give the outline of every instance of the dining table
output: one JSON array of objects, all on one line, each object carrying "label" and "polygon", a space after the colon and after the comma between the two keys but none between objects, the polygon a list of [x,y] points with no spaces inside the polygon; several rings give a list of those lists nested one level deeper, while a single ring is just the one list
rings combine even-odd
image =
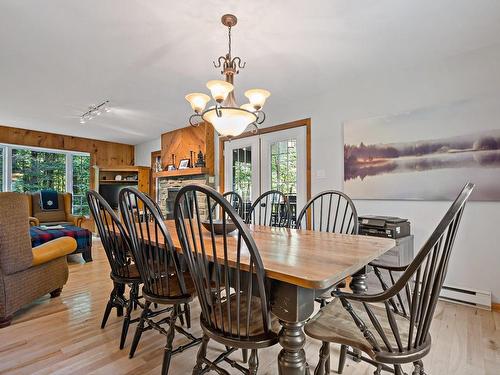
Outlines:
[{"label": "dining table", "polygon": [[[367,289],[364,283],[366,265],[397,245],[393,239],[369,236],[341,234],[300,229],[254,225],[248,225],[258,249],[265,269],[266,275],[270,282],[270,298],[271,312],[278,318],[282,328],[279,334],[279,343],[282,348],[277,358],[279,375],[301,375],[308,374],[309,370],[304,349],[306,338],[303,327],[314,311],[315,297],[321,295],[346,278],[352,276],[350,286],[353,291],[361,293]],[[178,238],[174,220],[165,220],[166,227],[171,237],[175,251],[183,252]],[[212,241],[208,230],[203,241]],[[151,223],[143,223],[140,225],[154,225]],[[240,265],[244,266],[243,258]]]}]

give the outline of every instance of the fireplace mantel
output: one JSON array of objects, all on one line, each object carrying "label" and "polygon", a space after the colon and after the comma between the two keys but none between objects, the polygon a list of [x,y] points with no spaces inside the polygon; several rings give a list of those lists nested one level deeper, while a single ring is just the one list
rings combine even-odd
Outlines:
[{"label": "fireplace mantel", "polygon": [[155,178],[167,178],[171,177],[190,176],[208,174],[209,172],[208,168],[202,167],[193,167],[195,168],[190,168],[177,170],[167,171],[162,171],[154,173],[153,176]]}]

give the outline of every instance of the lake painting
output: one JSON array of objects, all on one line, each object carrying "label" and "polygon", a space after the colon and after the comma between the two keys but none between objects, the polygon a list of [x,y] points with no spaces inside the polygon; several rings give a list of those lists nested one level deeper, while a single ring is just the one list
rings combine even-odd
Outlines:
[{"label": "lake painting", "polygon": [[344,191],[354,199],[443,200],[453,200],[466,182],[470,181],[476,184],[476,188],[470,199],[482,201],[500,201],[500,95],[490,95],[457,101],[440,106],[421,108],[404,113],[362,120],[352,121],[344,123]]}]

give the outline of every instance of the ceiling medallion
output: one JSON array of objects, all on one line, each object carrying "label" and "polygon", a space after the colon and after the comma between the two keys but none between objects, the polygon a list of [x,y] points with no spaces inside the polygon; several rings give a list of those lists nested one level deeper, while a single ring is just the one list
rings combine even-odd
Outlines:
[{"label": "ceiling medallion", "polygon": [[234,137],[243,133],[250,125],[253,127],[252,131],[256,133],[259,125],[263,123],[265,119],[265,114],[262,110],[264,104],[266,100],[270,95],[269,91],[262,89],[253,89],[245,91],[245,96],[249,99],[249,103],[238,106],[235,99],[234,90],[234,76],[239,73],[239,69],[243,69],[246,63],[241,61],[240,56],[232,57],[231,52],[231,30],[237,23],[237,17],[231,14],[222,15],[221,21],[224,26],[228,27],[228,53],[224,56],[220,56],[214,64],[215,68],[222,68],[221,74],[225,76],[225,80],[209,80],[206,85],[210,91],[215,104],[206,109],[207,103],[211,100],[210,96],[203,93],[193,93],[186,95],[186,99],[190,104],[195,113],[189,117],[189,121],[190,125],[197,127],[201,120],[211,123],[215,129],[221,136]]}]

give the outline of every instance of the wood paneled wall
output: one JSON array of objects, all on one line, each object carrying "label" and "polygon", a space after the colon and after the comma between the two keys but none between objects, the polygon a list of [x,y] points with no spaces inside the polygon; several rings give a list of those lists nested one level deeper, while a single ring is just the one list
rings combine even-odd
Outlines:
[{"label": "wood paneled wall", "polygon": [[[134,165],[134,146],[130,145],[70,136],[5,126],[0,126],[0,143],[56,149],[62,150],[86,152],[91,155],[91,165],[97,165],[101,167],[108,167]],[[94,174],[91,172],[91,186],[93,187]]]},{"label": "wood paneled wall", "polygon": [[212,125],[204,123],[200,123],[198,127],[189,126],[162,134],[161,139],[161,159],[163,168],[172,163],[172,154],[175,154],[175,166],[177,167],[181,159],[190,159],[190,151],[195,151],[194,162],[196,162],[197,157],[197,153],[201,150],[205,156],[206,168],[208,168],[210,175],[214,175],[214,129]]}]

